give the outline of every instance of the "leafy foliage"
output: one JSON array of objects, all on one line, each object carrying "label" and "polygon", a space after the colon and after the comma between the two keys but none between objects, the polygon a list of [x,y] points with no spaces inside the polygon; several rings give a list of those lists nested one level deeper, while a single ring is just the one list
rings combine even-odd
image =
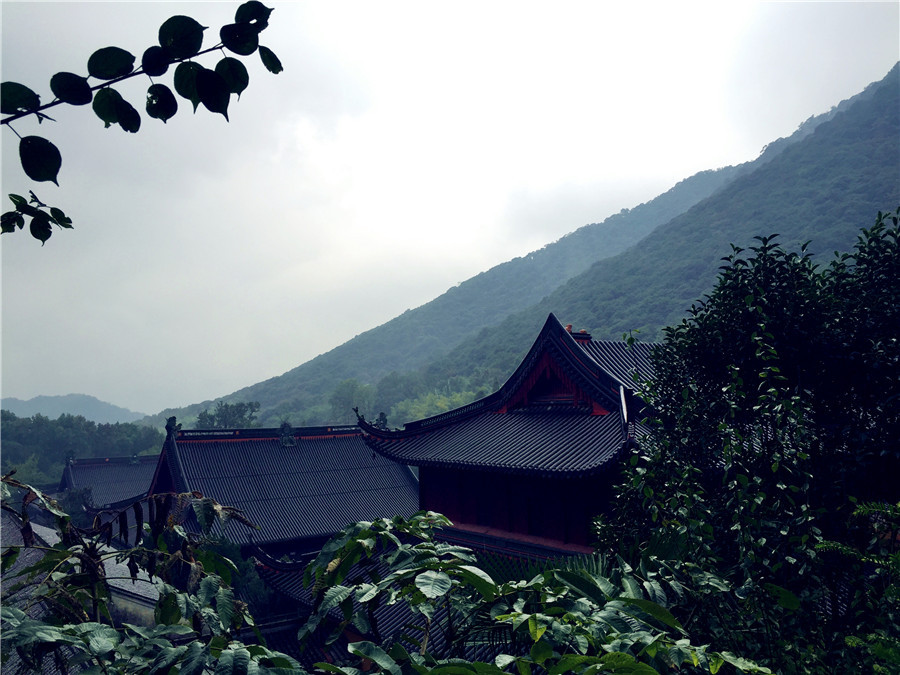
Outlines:
[{"label": "leafy foliage", "polygon": [[[859,536],[848,523],[846,496],[897,500],[894,477],[900,467],[896,438],[900,437],[898,312],[896,279],[900,277],[900,211],[879,214],[875,226],[861,234],[853,253],[840,256],[824,268],[815,267],[805,249],[793,254],[775,245],[773,237],[763,237],[748,253],[738,248],[726,259],[714,291],[679,324],[664,331],[664,342],[655,354],[648,413],[659,422],[650,439],[630,456],[611,519],[598,530],[603,543],[633,562],[647,558],[667,560],[678,571],[687,572],[692,621],[686,626],[706,640],[743,650],[748,656],[790,672],[852,672],[874,666],[845,644],[844,636],[858,634],[858,617],[869,597],[860,585],[866,575],[849,576],[834,556],[821,554],[822,535],[848,546]],[[894,615],[881,613],[877,621],[895,635],[900,627]]]},{"label": "leafy foliage", "polygon": [[900,664],[900,634],[897,629],[900,624],[900,552],[898,546],[900,531],[900,504],[867,503],[858,505],[852,516],[866,523],[870,537],[861,551],[836,541],[824,541],[817,547],[821,550],[837,552],[848,567],[847,576],[865,580],[855,590],[854,606],[861,608],[854,631],[849,631],[844,639],[847,646],[865,653],[863,661],[872,664],[873,672],[886,673]]},{"label": "leafy foliage", "polygon": [[[302,672],[294,659],[260,645],[246,645],[236,638],[242,625],[253,626],[253,619],[218,572],[231,573],[230,561],[204,548],[207,535],[215,523],[232,517],[245,522],[241,514],[197,494],[157,495],[149,498],[150,522],[137,521],[134,546],[123,551],[108,547],[118,526],[118,535],[128,544],[130,536],[129,520],[117,518],[88,530],[77,528],[54,500],[28,485],[4,475],[2,508],[20,518],[23,546],[6,546],[3,553],[4,595],[2,615],[5,664],[13,651],[24,666],[40,672],[47,655],[57,653],[56,663],[75,670],[81,667],[100,673],[167,673],[173,668],[182,673],[246,673],[251,668],[258,673]],[[156,610],[157,626],[147,627],[116,623],[110,610],[111,593],[106,576],[106,561],[126,562],[135,583],[141,570],[160,581],[160,595]],[[36,562],[10,572],[21,551],[38,546],[30,522],[30,507],[37,504],[55,517],[62,543],[52,547],[43,547]],[[211,513],[201,534],[193,534],[184,527],[189,513]],[[24,603],[8,601],[24,589],[31,593]],[[42,616],[31,611],[38,603],[45,608]],[[10,585],[9,573],[22,581]]]},{"label": "leafy foliage", "polygon": [[[434,541],[433,530],[449,522],[438,514],[422,512],[407,520],[398,518],[353,524],[326,544],[307,572],[307,583],[314,584],[320,601],[298,637],[305,642],[319,629],[329,628],[332,642],[344,628],[352,625],[364,635],[377,636],[376,607],[402,602],[417,619],[400,638],[356,641],[348,645],[348,664],[392,672],[530,672],[536,668],[556,673],[665,672],[682,664],[715,673],[727,662],[749,672],[768,672],[743,659],[690,644],[679,621],[658,601],[666,596],[658,582],[641,584],[626,566],[617,565],[612,575],[601,576],[586,568],[548,571],[530,580],[498,584],[478,567],[472,550]],[[5,663],[13,650],[23,665],[39,671],[47,654],[59,653],[56,662],[106,673],[246,673],[304,673],[294,659],[259,645],[246,645],[235,638],[239,628],[253,620],[219,572],[230,574],[228,561],[204,548],[205,537],[185,529],[187,514],[193,513],[206,533],[221,519],[241,515],[197,494],[151,496],[150,522],[138,522],[135,545],[125,550],[106,548],[119,525],[119,536],[129,542],[128,520],[115,519],[94,530],[77,529],[54,501],[40,492],[7,476],[3,478],[3,508],[21,518],[24,547],[7,547],[2,558],[6,580],[20,552],[37,544],[30,527],[29,507],[38,504],[56,518],[62,545],[44,549],[38,561],[12,573],[24,580],[12,586],[5,582],[2,615]],[[104,561],[112,559],[126,561],[135,580],[140,569],[161,580],[155,627],[116,624],[110,613]],[[467,648],[490,641],[496,653],[490,662],[465,661]],[[37,587],[24,607],[7,600],[28,585]],[[318,663],[327,672],[359,673],[356,666]],[[38,602],[52,610],[50,616],[36,617],[27,609]]]},{"label": "leafy foliage", "polygon": [[[442,515],[423,511],[408,520],[396,518],[353,524],[330,541],[307,570],[306,582],[317,590],[317,607],[298,637],[303,641],[317,630],[328,629],[333,642],[349,627],[372,639],[349,643],[347,664],[318,663],[318,667],[329,672],[356,673],[368,662],[389,673],[501,673],[505,672],[594,673],[608,672],[661,673],[687,666],[715,674],[726,662],[749,672],[770,672],[741,658],[692,645],[679,621],[665,608],[666,594],[659,581],[642,580],[621,560],[611,563],[605,576],[585,566],[548,570],[528,580],[497,583],[479,567],[471,549],[435,541],[434,528],[450,524]],[[401,635],[381,635],[377,624],[378,608],[403,603],[413,618]],[[473,660],[476,655],[490,660]]]},{"label": "leafy foliage", "polygon": [[[234,23],[225,26],[219,31],[220,43],[202,50],[204,27],[192,18],[180,15],[169,18],[159,27],[158,44],[147,47],[136,67],[137,56],[122,48],[112,45],[97,50],[88,57],[85,76],[69,72],[55,73],[49,81],[54,98],[50,103],[41,104],[39,95],[28,87],[17,82],[3,82],[0,91],[0,112],[6,116],[1,122],[18,135],[21,166],[29,179],[39,182],[50,181],[56,184],[62,164],[61,154],[52,142],[41,136],[19,136],[11,123],[33,115],[39,123],[51,119],[44,111],[62,104],[77,106],[89,104],[107,128],[116,125],[128,133],[137,133],[141,126],[141,113],[111,85],[143,74],[151,79],[145,107],[148,116],[165,122],[177,113],[177,100],[168,85],[151,80],[164,74],[175,63],[174,88],[179,95],[191,101],[195,112],[201,103],[211,112],[222,114],[228,121],[228,109],[232,94],[240,95],[250,81],[246,69],[240,61],[231,56],[224,56],[212,70],[191,59],[217,51],[227,50],[242,56],[248,56],[258,51],[264,67],[271,73],[282,72],[281,62],[270,49],[259,44],[259,34],[266,28],[272,10],[256,0],[250,0],[237,8]],[[9,195],[15,209],[2,214],[0,232],[8,234],[24,227],[26,217],[30,217],[30,233],[44,244],[52,234],[52,225],[71,229],[72,222],[61,209],[46,206],[31,192],[31,201],[14,194]],[[91,87],[90,77],[101,82]]]}]

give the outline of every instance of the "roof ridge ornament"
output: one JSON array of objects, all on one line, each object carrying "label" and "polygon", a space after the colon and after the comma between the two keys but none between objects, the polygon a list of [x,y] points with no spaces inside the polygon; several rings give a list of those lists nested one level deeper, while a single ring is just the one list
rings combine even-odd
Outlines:
[{"label": "roof ridge ornament", "polygon": [[282,422],[280,429],[280,443],[281,447],[295,447],[298,445],[293,426],[286,420]]},{"label": "roof ridge ornament", "polygon": [[167,419],[165,427],[168,436],[173,436],[177,432],[181,430],[182,425],[177,423],[176,422],[176,416],[172,416]]}]

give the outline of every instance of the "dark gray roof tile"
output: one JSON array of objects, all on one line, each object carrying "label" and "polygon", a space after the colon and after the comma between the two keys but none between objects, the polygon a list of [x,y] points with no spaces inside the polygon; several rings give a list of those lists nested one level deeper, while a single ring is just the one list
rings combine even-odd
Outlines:
[{"label": "dark gray roof tile", "polygon": [[158,455],[132,457],[88,458],[71,460],[65,467],[59,490],[91,488],[91,504],[96,508],[104,508],[110,505],[126,505],[130,502],[136,501],[147,494],[159,459]]},{"label": "dark gray roof tile", "polygon": [[[646,379],[651,375],[651,344],[595,341],[587,333],[571,333],[551,314],[527,355],[505,384],[496,392],[480,400],[442,414],[405,424],[403,430],[383,430],[361,421],[368,445],[390,459],[417,466],[465,467],[490,471],[552,475],[582,475],[601,471],[636,433],[636,416],[641,407],[636,397],[641,385],[633,378]],[[556,378],[557,384],[549,383],[549,389],[538,390],[538,382],[549,382],[548,378]]]},{"label": "dark gray roof tile", "polygon": [[167,440],[166,452],[174,455],[173,467],[180,467],[177,482],[187,490],[198,491],[222,504],[239,509],[261,529],[255,532],[239,524],[229,526],[227,535],[239,544],[255,543],[261,545],[289,540],[330,536],[352,522],[396,515],[408,516],[418,510],[418,483],[408,468],[376,455],[366,445],[358,429],[353,428],[330,434],[326,428],[306,428],[296,432],[293,445],[282,445],[278,430],[234,430],[231,437],[201,432],[183,432],[176,438]]},{"label": "dark gray roof tile", "polygon": [[368,441],[379,452],[396,461],[422,466],[463,466],[509,472],[546,473],[550,474],[573,473],[583,474],[599,470],[622,446],[625,440],[621,418],[618,414],[594,415],[587,413],[569,413],[514,411],[503,414],[488,412],[398,440],[369,436]]}]

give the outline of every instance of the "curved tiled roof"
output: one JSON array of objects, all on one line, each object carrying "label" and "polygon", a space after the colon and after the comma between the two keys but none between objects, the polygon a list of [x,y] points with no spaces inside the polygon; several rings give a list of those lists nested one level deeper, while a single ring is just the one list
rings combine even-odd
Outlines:
[{"label": "curved tiled roof", "polygon": [[166,442],[166,461],[178,491],[198,491],[222,504],[240,509],[260,530],[254,531],[240,525],[229,526],[228,536],[238,544],[263,544],[307,538],[330,536],[352,522],[399,514],[408,516],[418,510],[418,484],[409,469],[379,457],[366,446],[358,429],[353,427],[337,430],[330,428],[308,428],[294,434],[291,443],[283,443],[277,429],[232,430],[227,432],[181,431],[177,439],[171,435]]},{"label": "curved tiled roof", "polygon": [[[653,345],[648,343],[635,343],[631,345],[618,341],[598,341],[590,340],[579,344],[585,353],[603,370],[627,388],[633,391],[641,391],[641,385],[640,380],[649,378],[652,374],[653,370],[650,358]],[[638,382],[634,382],[637,375]]]},{"label": "curved tiled roof", "polygon": [[396,461],[422,466],[462,466],[515,473],[582,474],[597,471],[616,454],[625,441],[621,418],[618,414],[594,415],[587,413],[534,412],[529,410],[505,413],[485,412],[451,425],[444,425],[419,435],[404,437],[402,441],[371,435],[366,439],[372,448]]},{"label": "curved tiled roof", "polygon": [[[551,314],[530,350],[514,373],[497,392],[465,406],[428,418],[408,423],[400,430],[380,430],[360,419],[360,424],[370,447],[389,458],[417,466],[467,467],[482,470],[552,475],[584,475],[601,470],[634,435],[637,412],[642,407],[635,397],[639,390],[639,381],[653,374],[650,359],[652,344],[636,343],[630,346],[623,342],[593,341],[588,333],[571,333]],[[539,380],[538,370],[545,369],[552,360],[554,376],[576,393],[571,398],[529,395],[527,391]]]},{"label": "curved tiled roof", "polygon": [[91,505],[96,508],[106,508],[120,505],[125,506],[145,496],[150,486],[159,458],[158,454],[145,456],[104,458],[87,458],[70,460],[66,465],[59,490],[91,488]]}]

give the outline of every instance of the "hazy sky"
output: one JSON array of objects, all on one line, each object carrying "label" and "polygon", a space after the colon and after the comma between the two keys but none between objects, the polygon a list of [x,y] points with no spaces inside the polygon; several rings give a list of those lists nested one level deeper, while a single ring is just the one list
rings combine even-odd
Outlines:
[{"label": "hazy sky", "polygon": [[[278,3],[261,41],[280,57],[286,71],[271,76],[254,55],[246,59],[251,85],[229,110],[231,122],[179,99],[179,113],[165,125],[145,116],[138,135],[104,127],[88,107],[55,107],[52,122],[18,121],[18,133],[46,135],[63,153],[60,187],[27,181],[18,163],[17,140],[10,129],[1,129],[3,194],[29,191],[67,211],[77,229],[56,232],[43,248],[24,231],[2,237],[2,396],[26,397],[82,392],[147,414],[220,396],[289,370],[500,262],[541,247],[578,227],[647,201],[694,172],[752,160],[770,142],[883,77],[900,56],[899,3],[500,2],[315,1]],[[185,14],[210,27],[204,46],[211,46],[221,25],[231,22],[238,3],[124,2],[3,2],[2,6],[2,79],[24,83],[50,101],[49,77],[61,69],[85,74],[88,55],[112,44],[139,55],[156,40],[158,26],[171,15]],[[140,77],[119,90],[141,111],[148,81]],[[218,55],[200,59],[212,68]]]}]

